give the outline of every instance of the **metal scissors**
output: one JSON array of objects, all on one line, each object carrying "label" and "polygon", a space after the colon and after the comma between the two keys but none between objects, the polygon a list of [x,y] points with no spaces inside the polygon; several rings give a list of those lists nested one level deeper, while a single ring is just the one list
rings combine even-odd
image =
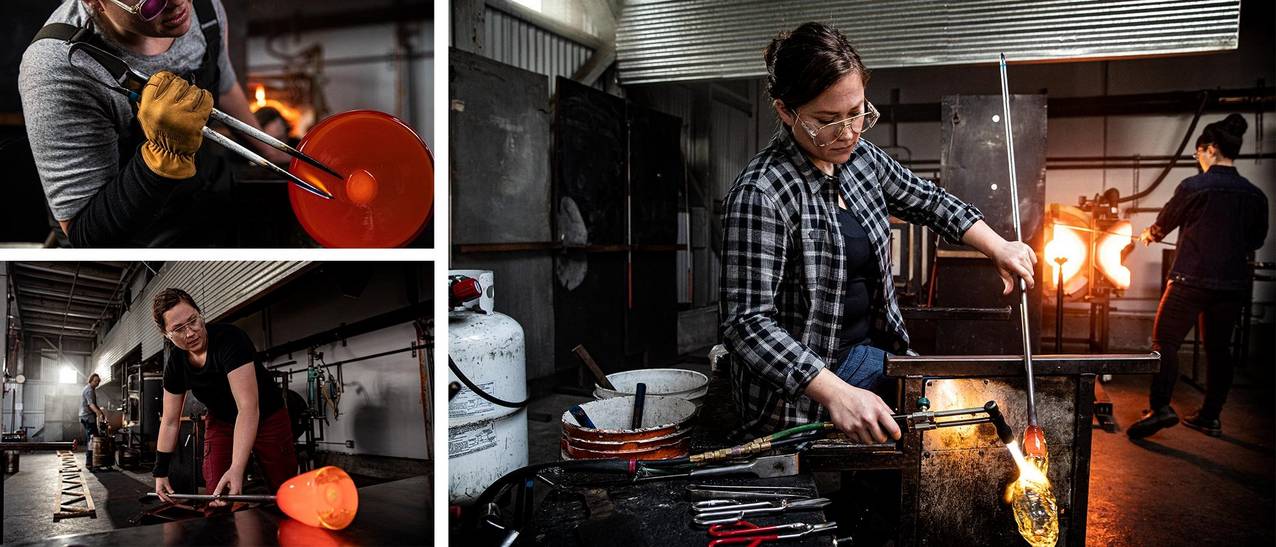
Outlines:
[{"label": "metal scissors", "polygon": [[[70,45],[68,60],[77,70],[84,70],[70,61],[76,51],[82,50],[96,61],[112,75],[119,87],[110,88],[124,94],[134,101],[140,101],[142,91],[149,80],[148,76],[134,69],[118,57],[94,45],[82,42],[75,42]],[[205,126],[201,129],[203,136],[225,147],[251,162],[266,168],[284,177],[297,186],[324,199],[331,199],[332,195],[321,183],[304,180],[296,176],[229,138]],[[326,172],[344,181],[345,177],[326,165],[281,141],[217,109],[212,109],[209,119],[221,122],[233,130],[259,141]]]},{"label": "metal scissors", "polygon": [[710,500],[717,503],[707,503],[703,502],[695,512],[693,519],[694,523],[700,525],[731,524],[743,521],[746,516],[763,514],[782,513],[790,510],[797,511],[808,511],[820,509],[830,504],[831,500],[824,498],[810,498],[812,499],[796,500],[767,501],[748,503],[740,503],[732,505],[722,504],[720,500]]},{"label": "metal scissors", "polygon": [[710,527],[708,532],[710,536],[715,538],[708,543],[709,547],[715,547],[720,545],[745,544],[754,547],[761,545],[765,542],[797,538],[813,534],[817,534],[835,530],[838,524],[832,523],[811,524],[807,523],[792,523],[769,526],[759,526],[747,521],[740,521],[733,524],[716,524]]}]

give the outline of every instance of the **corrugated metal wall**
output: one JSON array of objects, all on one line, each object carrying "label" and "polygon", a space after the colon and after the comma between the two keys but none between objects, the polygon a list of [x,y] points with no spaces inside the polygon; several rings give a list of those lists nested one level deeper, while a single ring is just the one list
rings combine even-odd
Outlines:
[{"label": "corrugated metal wall", "polygon": [[150,304],[154,295],[165,288],[174,287],[183,289],[190,294],[200,306],[207,321],[215,321],[244,303],[307,268],[310,262],[192,261],[167,262],[146,286],[92,354],[91,361],[94,371],[101,375],[103,383],[110,382],[110,366],[140,344],[143,360],[163,350],[162,338],[151,317]]},{"label": "corrugated metal wall", "polygon": [[485,14],[485,25],[483,55],[497,61],[548,76],[550,85],[549,90],[551,96],[555,91],[555,77],[560,76],[570,78],[586,63],[593,53],[592,49],[500,11],[488,8]]},{"label": "corrugated metal wall", "polygon": [[983,0],[962,2],[834,0],[807,2],[799,0],[632,0],[626,4],[617,33],[617,53],[620,80],[624,85],[666,81],[757,77],[766,74],[761,53],[775,34],[807,21],[827,22],[841,29],[859,50],[868,68],[996,62],[997,52],[1004,52],[1011,61],[1104,58],[1188,53],[1234,49],[1238,46],[1240,0],[1175,1],[1171,0]]}]

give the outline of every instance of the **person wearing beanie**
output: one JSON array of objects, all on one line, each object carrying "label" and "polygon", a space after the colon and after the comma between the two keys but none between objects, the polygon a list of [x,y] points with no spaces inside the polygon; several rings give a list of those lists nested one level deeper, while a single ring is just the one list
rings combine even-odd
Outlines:
[{"label": "person wearing beanie", "polygon": [[1169,403],[1178,375],[1178,351],[1188,331],[1196,324],[1205,347],[1208,365],[1205,400],[1198,412],[1182,420],[1183,424],[1211,436],[1221,436],[1221,411],[1232,383],[1234,362],[1228,348],[1233,327],[1248,297],[1251,254],[1263,245],[1268,228],[1268,200],[1260,189],[1239,174],[1233,164],[1241,147],[1248,123],[1240,114],[1231,114],[1223,120],[1207,125],[1197,141],[1195,157],[1203,173],[1183,180],[1156,219],[1138,238],[1146,244],[1163,240],[1172,230],[1179,229],[1177,252],[1156,315],[1153,330],[1153,349],[1161,354],[1160,370],[1152,379],[1149,410],[1126,431],[1131,439],[1141,439],[1180,422],[1179,417]]}]

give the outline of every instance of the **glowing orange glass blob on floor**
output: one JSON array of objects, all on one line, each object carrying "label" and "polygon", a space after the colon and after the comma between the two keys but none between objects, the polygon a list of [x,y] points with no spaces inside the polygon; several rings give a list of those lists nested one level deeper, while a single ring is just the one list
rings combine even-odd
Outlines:
[{"label": "glowing orange glass blob on floor", "polygon": [[390,115],[373,111],[351,111],[326,118],[309,131],[298,145],[298,149],[342,174],[345,181],[299,160],[292,160],[290,171],[303,180],[322,184],[333,193],[333,199],[326,200],[289,184],[289,195],[293,210],[303,228],[315,241],[326,247],[394,247],[407,245],[419,236],[429,218],[433,203],[434,172],[432,156],[424,143],[409,127]]},{"label": "glowing orange glass blob on floor", "polygon": [[1053,546],[1057,543],[1059,533],[1057,504],[1049,481],[1046,475],[1048,470],[1046,458],[1026,458],[1017,442],[1011,442],[1007,446],[1017,466],[1019,474],[1018,478],[1007,486],[1005,493],[1005,499],[1011,506],[1018,530],[1027,543],[1035,547]]},{"label": "glowing orange glass blob on floor", "polygon": [[358,507],[358,497],[357,490],[351,478],[342,470],[333,466],[327,466],[294,477],[285,482],[277,493],[276,501],[281,510],[290,517],[306,525],[336,530],[343,529],[354,520]]}]

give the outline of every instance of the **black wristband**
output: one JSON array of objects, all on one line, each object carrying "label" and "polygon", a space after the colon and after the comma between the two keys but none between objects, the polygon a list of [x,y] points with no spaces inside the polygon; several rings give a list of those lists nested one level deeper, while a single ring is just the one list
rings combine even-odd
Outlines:
[{"label": "black wristband", "polygon": [[168,477],[170,464],[173,454],[172,452],[164,452],[156,451],[156,462],[152,473],[153,477],[158,478]]}]

